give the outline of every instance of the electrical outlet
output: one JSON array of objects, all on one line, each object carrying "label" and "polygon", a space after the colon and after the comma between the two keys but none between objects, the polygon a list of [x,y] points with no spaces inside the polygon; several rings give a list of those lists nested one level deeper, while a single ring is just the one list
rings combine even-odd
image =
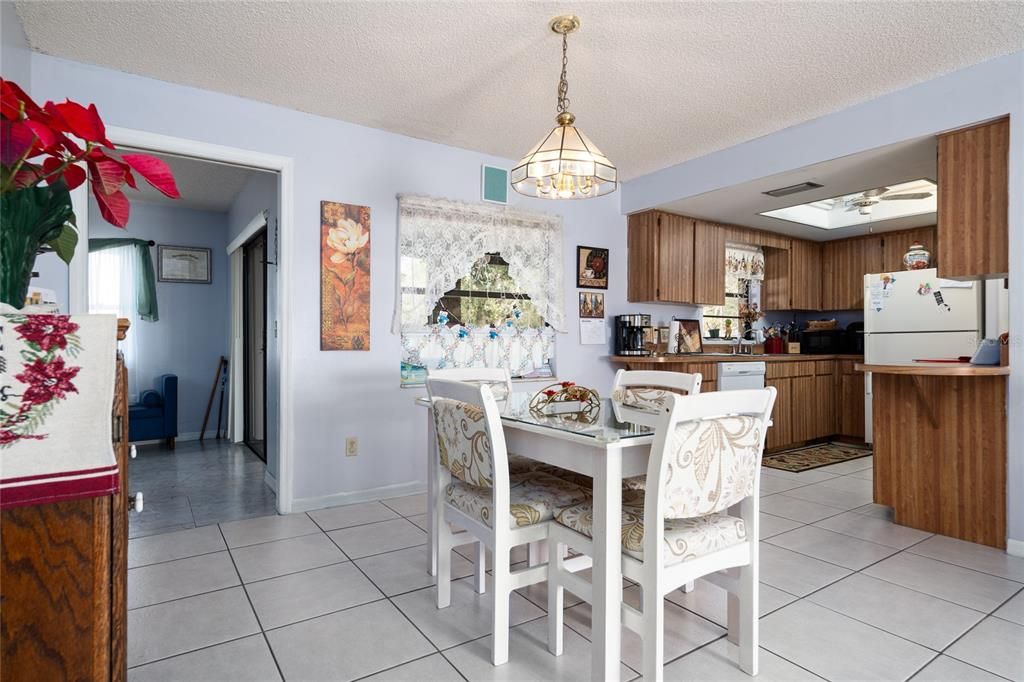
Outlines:
[{"label": "electrical outlet", "polygon": [[358,439],[355,437],[350,437],[346,439],[346,450],[345,452],[347,457],[354,457],[358,455]]}]

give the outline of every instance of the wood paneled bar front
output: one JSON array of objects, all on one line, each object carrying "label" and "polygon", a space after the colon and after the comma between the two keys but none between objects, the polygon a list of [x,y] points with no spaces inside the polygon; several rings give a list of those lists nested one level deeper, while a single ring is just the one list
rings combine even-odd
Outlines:
[{"label": "wood paneled bar front", "polygon": [[857,370],[873,372],[874,502],[894,508],[895,523],[999,548],[1006,547],[1007,383],[1008,367],[976,367],[968,365],[857,365]]}]

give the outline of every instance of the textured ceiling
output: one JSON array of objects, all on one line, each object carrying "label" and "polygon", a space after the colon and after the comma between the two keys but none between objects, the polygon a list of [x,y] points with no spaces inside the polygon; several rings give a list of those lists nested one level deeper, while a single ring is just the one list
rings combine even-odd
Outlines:
[{"label": "textured ceiling", "polygon": [[246,97],[417,137],[516,159],[534,145],[552,124],[561,46],[546,24],[553,15],[574,11],[582,17],[582,29],[569,40],[570,99],[579,125],[620,168],[620,178],[627,179],[759,136],[989,58],[1024,49],[1024,1],[855,2],[838,0],[815,2],[579,2],[272,2],[253,0],[222,2],[112,2],[35,0],[16,4],[32,48],[42,52],[157,78]]},{"label": "textured ceiling", "polygon": [[[878,148],[691,197],[660,206],[667,211],[709,220],[757,228],[796,237],[818,241],[832,240],[876,232],[884,232],[936,224],[935,212],[827,230],[758,214],[776,209],[924,178],[936,180],[936,142],[933,136]],[[819,183],[823,187],[777,198],[765,195],[765,191],[794,185],[807,181]]]},{"label": "textured ceiling", "polygon": [[253,175],[261,172],[256,170],[207,161],[162,154],[145,151],[144,153],[161,158],[170,166],[181,195],[180,199],[170,199],[140,179],[138,183],[139,191],[127,190],[130,201],[142,201],[171,207],[188,208],[219,212],[227,212],[246,183]]}]

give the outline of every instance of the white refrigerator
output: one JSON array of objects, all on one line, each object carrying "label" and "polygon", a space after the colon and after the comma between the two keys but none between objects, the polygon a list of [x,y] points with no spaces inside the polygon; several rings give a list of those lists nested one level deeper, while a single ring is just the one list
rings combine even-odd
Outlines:
[{"label": "white refrigerator", "polygon": [[[939,279],[934,269],[864,275],[864,301],[865,363],[870,364],[893,364],[908,363],[918,359],[953,359],[974,354],[982,338],[983,320],[983,287],[981,282],[964,282]],[[871,374],[865,375],[865,440],[872,443],[872,403]]]}]

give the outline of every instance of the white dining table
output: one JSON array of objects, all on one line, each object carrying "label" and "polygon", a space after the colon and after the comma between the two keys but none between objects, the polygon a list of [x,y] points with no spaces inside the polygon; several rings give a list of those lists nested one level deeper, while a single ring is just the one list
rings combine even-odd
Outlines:
[{"label": "white dining table", "polygon": [[[539,416],[531,413],[528,405],[533,392],[514,392],[498,401],[508,452],[593,477],[594,510],[592,572],[593,597],[592,608],[592,656],[591,679],[596,680],[618,680],[620,676],[622,576],[621,563],[621,495],[623,478],[646,473],[650,447],[653,441],[652,418],[649,412],[627,408],[608,400],[602,400],[601,409],[594,423],[587,424],[556,416]],[[434,488],[438,463],[432,414],[427,410],[428,435],[427,460],[428,500],[432,510],[437,492]],[[433,540],[435,515],[428,512],[429,524],[427,554],[428,571],[436,576],[437,556]],[[430,407],[429,399],[422,397],[415,400],[419,406]]]}]

